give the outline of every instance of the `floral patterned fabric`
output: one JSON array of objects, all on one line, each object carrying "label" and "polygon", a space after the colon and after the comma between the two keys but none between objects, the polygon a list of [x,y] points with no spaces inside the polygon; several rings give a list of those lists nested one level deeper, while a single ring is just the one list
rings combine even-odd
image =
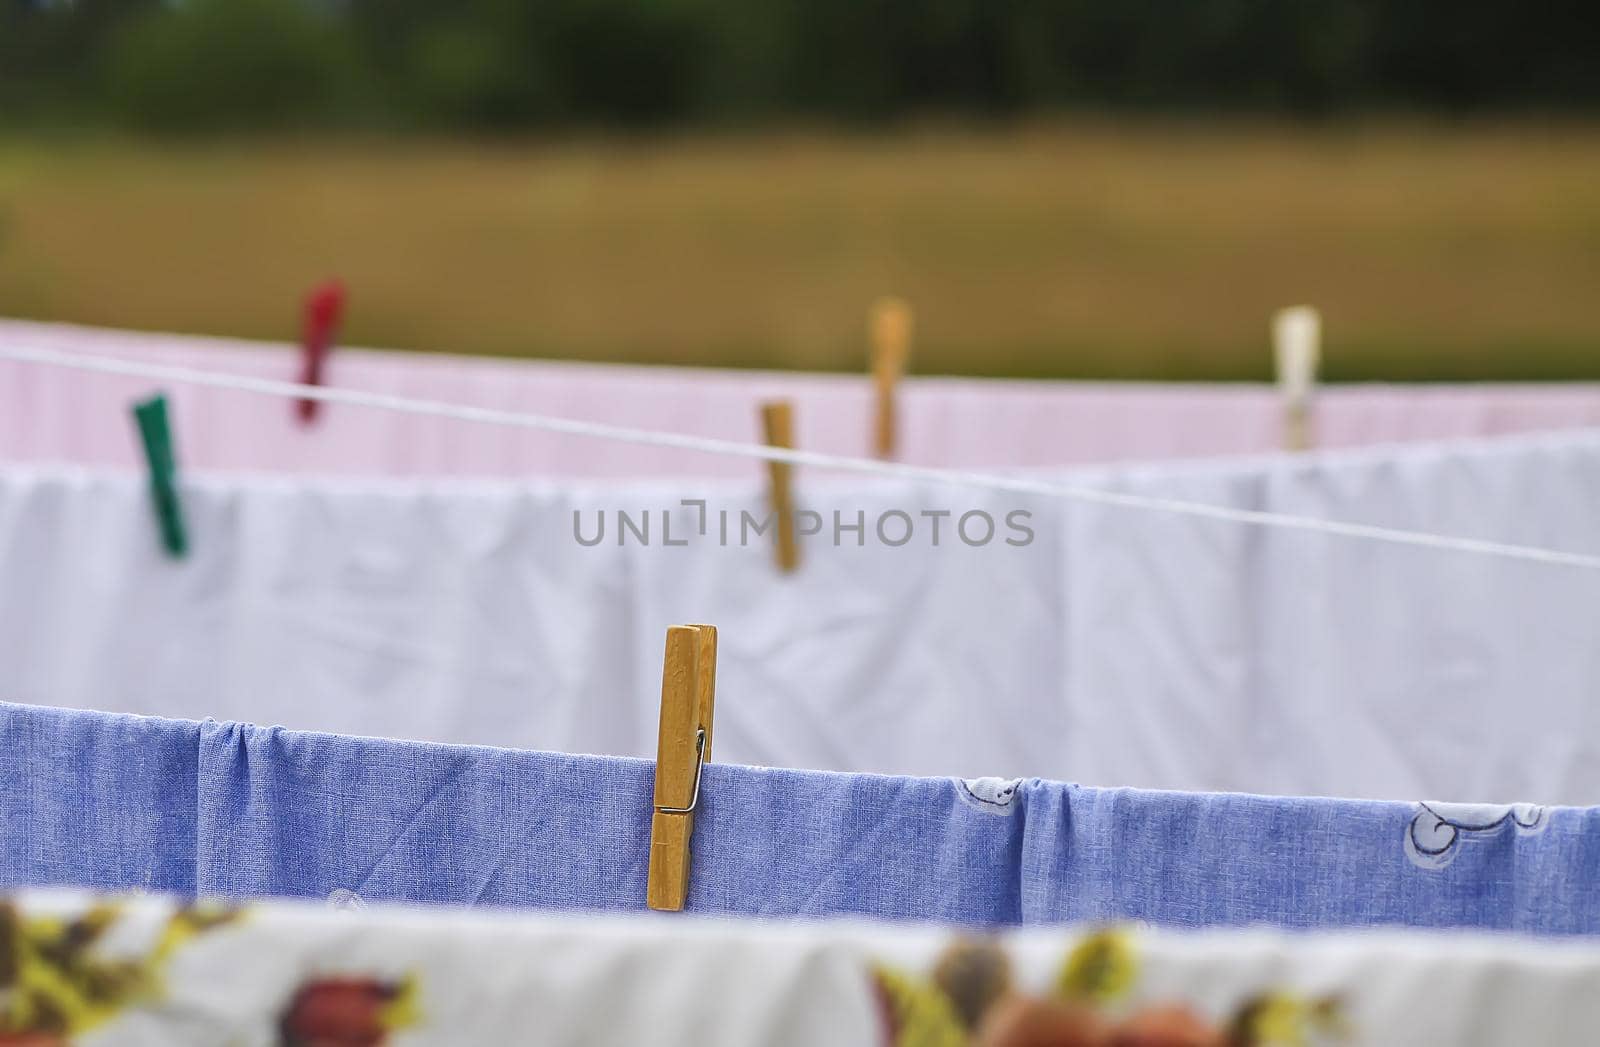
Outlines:
[{"label": "floral patterned fabric", "polygon": [[1120,1006],[1132,993],[1139,979],[1140,945],[1131,933],[1113,930],[1090,933],[1070,948],[1053,982],[1040,993],[1021,992],[1013,983],[1010,957],[996,941],[957,941],[942,953],[930,977],[919,981],[883,967],[876,971],[887,1039],[895,1047],[934,1044],[1023,1047],[1048,1044],[1062,1047],[1136,1045],[1151,1047],[1291,1047],[1350,1039],[1353,1031],[1343,1016],[1343,1004],[1337,995],[1311,999],[1291,992],[1267,990],[1245,998],[1219,1019],[1208,1018],[1192,1001],[1178,999],[1150,1002],[1141,1007]]},{"label": "floral patterned fabric", "polygon": [[1297,936],[1255,931],[1173,935],[1134,928],[1051,928],[987,937],[961,937],[942,930],[845,923],[771,924],[658,917],[553,917],[370,907],[347,891],[322,906],[280,903],[185,903],[161,898],[25,893],[0,900],[0,1047],[159,1045],[163,1047],[465,1047],[519,1043],[609,1045],[828,1045],[870,1047],[1331,1047],[1335,1045],[1586,1043],[1600,1016],[1600,948],[1511,938],[1382,934]]}]

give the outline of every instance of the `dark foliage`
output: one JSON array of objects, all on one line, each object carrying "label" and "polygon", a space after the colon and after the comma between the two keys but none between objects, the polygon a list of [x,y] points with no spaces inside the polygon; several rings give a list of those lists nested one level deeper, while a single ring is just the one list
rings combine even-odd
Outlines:
[{"label": "dark foliage", "polygon": [[1002,115],[1078,107],[1226,111],[1314,116],[1387,108],[1465,113],[1493,111],[1591,111],[1600,106],[1600,18],[1578,0],[1517,5],[1481,0],[808,0],[347,0],[0,0],[0,119],[113,119],[164,130],[228,130],[325,123],[501,129],[579,124],[628,126],[795,117],[864,121],[931,112]]}]

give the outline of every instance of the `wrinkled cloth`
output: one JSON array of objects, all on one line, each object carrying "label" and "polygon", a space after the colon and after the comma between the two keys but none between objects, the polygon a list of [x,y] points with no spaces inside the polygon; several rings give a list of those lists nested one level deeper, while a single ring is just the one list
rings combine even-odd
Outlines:
[{"label": "wrinkled cloth", "polygon": [[[908,463],[957,468],[1023,468],[1266,452],[1284,446],[1284,406],[1276,390],[1264,385],[1043,382],[907,377],[899,389],[899,459]],[[326,362],[324,382],[333,387],[755,443],[762,442],[758,405],[765,399],[788,398],[795,405],[796,447],[863,458],[873,456],[875,394],[871,377],[518,361],[336,348]],[[292,400],[173,383],[168,388],[181,463],[204,469],[257,469],[348,473],[603,477],[712,476],[736,478],[760,475],[749,460],[331,404],[322,407],[315,425],[301,426]],[[1326,386],[1315,393],[1312,422],[1317,445],[1326,448],[1600,426],[1600,385]],[[0,361],[0,460],[134,466],[141,463],[126,411],[160,382]],[[0,320],[0,343],[290,381],[300,374],[299,349],[276,344]]]},{"label": "wrinkled cloth", "polygon": [[[366,906],[347,892],[324,906],[263,900],[234,905],[62,892],[27,892],[0,899],[11,954],[24,956],[0,1000],[0,1018],[8,1032],[34,1042],[201,1047],[223,1043],[404,1043],[418,1047],[493,1047],[525,1041],[534,1027],[540,1044],[898,1047],[979,1042],[985,1047],[1022,1047],[1017,1013],[1048,1016],[1059,1043],[1090,1043],[1086,1031],[1170,1030],[1163,1043],[1222,1043],[1224,1030],[1270,1042],[1482,1045],[1587,1043],[1600,1015],[1600,953],[1591,943],[1466,934],[1204,932],[1058,927],[974,938],[933,927],[842,921],[787,923],[630,916],[570,916]],[[60,1007],[62,999],[94,999],[96,1008]]]},{"label": "wrinkled cloth", "polygon": [[[1138,920],[1189,927],[1265,923],[1301,929],[1399,925],[1570,934],[1600,934],[1600,809],[1282,798],[1092,788],[1039,780],[905,778],[755,768],[714,762],[706,767],[694,836],[688,909],[704,914],[873,917],[987,925]],[[422,744],[258,727],[1,705],[0,887],[63,886],[229,896],[325,897],[342,890],[366,900],[629,911],[644,908],[654,765],[640,760]]]},{"label": "wrinkled cloth", "polygon": [[[903,774],[1065,778],[1099,785],[1377,798],[1590,804],[1600,802],[1600,649],[1593,642],[1600,572],[956,487],[831,481],[802,472],[796,494],[823,522],[823,533],[801,539],[801,568],[787,576],[774,569],[770,534],[739,544],[740,513],[764,514],[758,484],[450,483],[213,476],[183,481],[190,557],[164,556],[142,477],[39,467],[0,472],[0,699],[202,719],[213,717],[343,733],[632,756],[655,754],[663,634],[672,623],[707,622],[720,626],[717,758],[740,763]],[[1600,436],[1577,434],[1231,463],[1089,471],[1064,478],[1088,488],[1600,553]],[[957,535],[962,515],[987,512],[994,538],[971,546]],[[651,520],[649,545],[617,525],[621,511]],[[1022,546],[1006,519],[1021,509],[1034,538]],[[729,545],[720,544],[721,513],[730,512]]]}]

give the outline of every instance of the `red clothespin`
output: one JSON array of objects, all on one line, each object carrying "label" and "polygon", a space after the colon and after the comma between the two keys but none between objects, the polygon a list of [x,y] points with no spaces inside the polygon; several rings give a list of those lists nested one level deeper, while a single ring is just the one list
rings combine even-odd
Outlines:
[{"label": "red clothespin", "polygon": [[[323,283],[312,289],[305,299],[302,347],[303,363],[300,382],[309,385],[321,385],[324,362],[331,348],[343,312],[346,294],[343,282],[336,279]],[[297,402],[297,412],[302,423],[309,424],[316,419],[319,402],[311,399],[302,399]]]}]

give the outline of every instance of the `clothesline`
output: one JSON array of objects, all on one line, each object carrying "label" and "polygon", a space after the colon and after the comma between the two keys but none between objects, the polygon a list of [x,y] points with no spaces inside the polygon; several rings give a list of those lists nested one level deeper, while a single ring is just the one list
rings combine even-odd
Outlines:
[{"label": "clothesline", "polygon": [[1242,509],[1176,499],[1101,490],[1090,487],[852,457],[542,415],[220,373],[192,368],[145,363],[12,345],[0,347],[0,359],[287,398],[332,403],[690,451],[907,480],[1064,499],[1111,507],[1177,514],[1244,525],[1314,533],[1444,551],[1459,552],[1600,571],[1600,556],[1524,545],[1265,511]]}]

